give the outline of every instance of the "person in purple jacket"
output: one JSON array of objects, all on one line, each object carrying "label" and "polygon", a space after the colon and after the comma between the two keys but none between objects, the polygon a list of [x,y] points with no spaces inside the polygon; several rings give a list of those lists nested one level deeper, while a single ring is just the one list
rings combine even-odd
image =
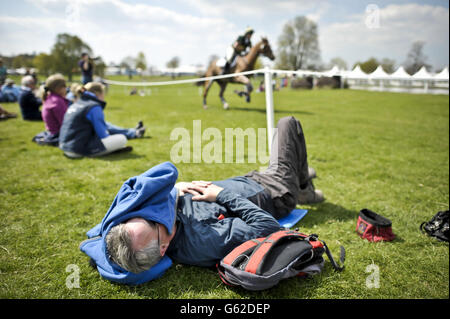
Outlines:
[{"label": "person in purple jacket", "polygon": [[43,104],[42,117],[44,121],[46,129],[52,136],[57,137],[63,122],[64,116],[68,108],[69,102],[65,97],[66,93],[66,82],[62,74],[55,74],[46,79],[44,90],[42,98]]}]

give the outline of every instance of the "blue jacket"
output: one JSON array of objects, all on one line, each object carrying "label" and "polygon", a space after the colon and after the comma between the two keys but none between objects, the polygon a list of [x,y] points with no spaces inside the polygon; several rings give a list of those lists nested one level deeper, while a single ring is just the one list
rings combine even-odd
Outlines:
[{"label": "blue jacket", "polygon": [[109,136],[109,134],[105,120],[103,110],[100,105],[98,105],[90,109],[90,111],[86,114],[86,118],[91,122],[98,137],[101,139],[105,138]]},{"label": "blue jacket", "polygon": [[[266,236],[280,229],[280,225],[277,221],[268,211],[273,209],[271,197],[265,192],[263,187],[254,180],[242,176],[212,183],[224,188],[218,195],[214,203],[202,201],[193,201],[190,194],[179,197],[177,219],[177,231],[166,253],[175,261],[186,264],[208,267],[213,266],[237,246],[248,240]],[[226,217],[221,220],[220,215]]]},{"label": "blue jacket", "polygon": [[59,145],[60,149],[86,156],[98,153],[104,151],[105,149],[100,137],[96,133],[94,125],[87,117],[90,110],[98,106],[102,108],[106,107],[106,102],[98,100],[95,95],[89,92],[85,92],[80,99],[69,107],[64,117],[63,123],[60,130]]},{"label": "blue jacket", "polygon": [[96,226],[87,232],[88,239],[80,244],[80,250],[93,259],[101,276],[109,280],[126,284],[140,284],[162,276],[166,269],[170,267],[172,263],[171,259],[166,256],[156,265],[149,270],[136,274],[127,271],[109,259],[106,247],[105,239],[107,234],[112,227],[134,217],[140,217],[160,223],[166,227],[169,233],[171,232],[175,221],[175,207],[177,194],[177,190],[174,186],[178,176],[178,172],[176,168],[173,164],[166,162],[152,168],[140,175],[129,179],[123,184],[106,214],[101,223]]},{"label": "blue jacket", "polygon": [[1,89],[1,92],[3,96],[3,98],[2,102],[17,102],[19,98],[20,94],[20,89],[16,86],[15,85],[9,86],[5,84],[4,84]]}]

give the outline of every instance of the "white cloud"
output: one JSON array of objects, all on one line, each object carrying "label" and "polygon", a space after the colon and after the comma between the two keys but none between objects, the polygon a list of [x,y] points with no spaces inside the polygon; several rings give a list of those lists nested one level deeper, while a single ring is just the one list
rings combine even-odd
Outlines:
[{"label": "white cloud", "polygon": [[[102,0],[114,6],[120,14],[117,18],[122,20],[119,27],[108,25],[108,38],[113,39],[113,44],[104,38],[97,44],[103,48],[102,52],[118,62],[119,58],[119,52],[124,50],[116,50],[116,55],[110,55],[118,44],[123,48],[128,48],[127,55],[135,55],[137,51],[142,50],[153,61],[149,62],[162,66],[172,57],[176,55],[180,57],[183,64],[189,62],[196,63],[206,62],[209,55],[226,50],[223,44],[224,38],[231,37],[231,33],[237,31],[233,24],[222,18],[201,17],[174,11],[161,7],[144,4],[131,5],[119,0]],[[218,33],[211,33],[213,29]]]},{"label": "white cloud", "polygon": [[243,25],[247,24],[251,25],[253,20],[261,20],[269,26],[273,21],[273,15],[285,15],[287,20],[292,18],[296,15],[301,15],[306,14],[311,11],[315,11],[322,7],[328,6],[324,0],[317,1],[305,0],[229,0],[225,1],[221,0],[186,0],[183,2],[187,3],[203,15],[207,16],[222,17],[233,20],[240,21]]},{"label": "white cloud", "polygon": [[368,17],[364,14],[350,16],[347,21],[336,23],[320,28],[320,42],[324,60],[340,55],[352,63],[372,57],[381,58],[385,57],[394,58],[400,64],[406,60],[407,53],[414,41],[421,40],[426,42],[425,48],[428,55],[441,66],[448,64],[449,11],[445,8],[436,6],[413,4],[404,5],[389,5],[379,10],[379,27],[372,27],[366,24]]},{"label": "white cloud", "polygon": [[48,18],[44,19],[35,17],[22,17],[4,16],[0,16],[0,23],[5,25],[5,28],[9,26],[14,25],[31,30],[42,29],[49,30],[54,29],[55,25],[59,25],[63,23],[65,19],[57,18]]},{"label": "white cloud", "polygon": [[[37,17],[4,17],[0,21],[0,26],[4,23],[7,29],[14,30],[14,34],[23,33],[24,37],[30,31],[29,37],[37,32],[44,33],[44,38],[48,38],[54,41],[57,33],[66,32],[78,35],[93,48],[95,54],[99,54],[108,62],[113,61],[118,62],[127,55],[136,56],[138,51],[143,51],[146,55],[149,63],[163,66],[172,57],[176,55],[180,57],[182,63],[206,63],[210,54],[223,54],[227,44],[233,38],[238,31],[234,24],[221,17],[203,17],[148,4],[129,4],[122,0],[35,0],[31,2],[42,14]],[[47,47],[42,47],[44,42],[26,46],[22,44],[8,45],[8,52],[18,53],[17,47],[29,48],[33,46],[33,51],[49,51],[51,44],[46,40]],[[55,15],[60,18],[50,18]],[[29,29],[26,25],[33,25]]]},{"label": "white cloud", "polygon": [[48,52],[55,39],[56,35],[54,32],[55,26],[64,25],[64,19],[53,17],[45,19],[34,17],[26,17],[0,16],[0,37],[2,45],[1,49],[3,54],[15,54],[37,52]]}]

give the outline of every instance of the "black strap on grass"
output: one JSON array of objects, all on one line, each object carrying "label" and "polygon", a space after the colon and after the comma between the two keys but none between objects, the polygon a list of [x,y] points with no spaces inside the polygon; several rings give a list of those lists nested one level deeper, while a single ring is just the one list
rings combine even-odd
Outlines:
[{"label": "black strap on grass", "polygon": [[326,254],[328,257],[333,267],[336,271],[342,271],[345,267],[344,263],[345,261],[345,254],[346,256],[345,248],[342,246],[340,246],[340,265],[336,262],[331,252],[328,247],[324,241],[320,241],[323,243],[325,250]]}]

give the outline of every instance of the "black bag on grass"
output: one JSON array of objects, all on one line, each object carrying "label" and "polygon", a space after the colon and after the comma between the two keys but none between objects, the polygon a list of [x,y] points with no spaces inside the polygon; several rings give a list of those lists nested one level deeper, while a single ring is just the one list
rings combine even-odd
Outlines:
[{"label": "black bag on grass", "polygon": [[430,236],[434,237],[441,241],[449,242],[449,210],[445,211],[439,211],[431,220],[427,222],[423,222],[420,226],[420,230],[425,233],[426,233]]},{"label": "black bag on grass", "polygon": [[[336,270],[341,271],[344,267],[337,264],[334,259],[324,241],[319,241],[317,235],[306,235],[294,230],[281,230],[270,235],[264,238],[253,239],[246,242],[237,247],[221,260],[217,267],[220,277],[225,284],[236,286],[241,286],[248,290],[261,290],[270,288],[276,285],[280,280],[296,276],[302,276],[313,275],[321,272],[324,264],[323,253],[327,255]],[[345,249],[341,245],[341,253],[340,260],[342,264],[345,258]]]}]

